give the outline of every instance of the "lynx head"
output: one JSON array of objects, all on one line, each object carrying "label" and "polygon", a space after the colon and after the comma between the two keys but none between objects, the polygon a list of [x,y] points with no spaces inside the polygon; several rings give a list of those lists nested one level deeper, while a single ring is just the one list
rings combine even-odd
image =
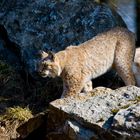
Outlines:
[{"label": "lynx head", "polygon": [[39,62],[38,66],[38,70],[39,74],[43,77],[51,77],[53,78],[57,76],[60,76],[61,72],[61,68],[59,64],[59,60],[55,54],[51,52],[46,52],[42,51],[41,53],[40,51],[41,59]]}]

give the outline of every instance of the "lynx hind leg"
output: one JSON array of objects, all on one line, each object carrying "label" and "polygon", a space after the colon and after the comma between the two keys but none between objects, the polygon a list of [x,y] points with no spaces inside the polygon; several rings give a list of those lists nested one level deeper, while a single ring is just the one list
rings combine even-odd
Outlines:
[{"label": "lynx hind leg", "polygon": [[124,40],[124,42],[118,43],[116,47],[115,54],[114,62],[116,70],[118,74],[122,79],[124,81],[125,85],[135,85],[135,80],[134,75],[132,70],[132,66],[134,55],[134,44],[130,43],[125,43],[128,41]]},{"label": "lynx hind leg", "polygon": [[92,81],[87,81],[89,82],[86,82],[83,89],[82,88],[82,92],[87,93],[91,91],[92,91],[93,87],[92,89]]}]

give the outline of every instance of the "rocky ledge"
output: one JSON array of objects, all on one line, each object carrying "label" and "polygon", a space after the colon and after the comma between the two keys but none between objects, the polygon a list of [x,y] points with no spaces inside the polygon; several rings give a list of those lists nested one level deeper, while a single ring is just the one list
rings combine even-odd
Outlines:
[{"label": "rocky ledge", "polygon": [[87,94],[82,93],[75,98],[70,98],[72,97],[61,99],[56,100],[50,103],[50,111],[48,116],[47,133],[47,139],[59,139],[63,140],[67,139],[74,140],[91,140],[89,139],[96,140],[140,140],[140,126],[139,128],[140,120],[140,88],[133,86],[124,87],[114,90],[108,88],[100,87],[96,88],[91,92]]}]

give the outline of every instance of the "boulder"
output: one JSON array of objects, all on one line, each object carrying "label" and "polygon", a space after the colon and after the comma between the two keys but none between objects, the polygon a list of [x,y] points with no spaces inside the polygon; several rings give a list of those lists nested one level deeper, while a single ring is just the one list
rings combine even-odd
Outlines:
[{"label": "boulder", "polygon": [[102,140],[126,140],[130,139],[132,140],[136,140],[140,139],[139,121],[140,115],[139,110],[140,92],[140,88],[133,86],[128,86],[113,90],[108,88],[100,87],[93,89],[93,91],[87,94],[81,93],[75,98],[70,97],[56,100],[50,103],[50,111],[48,115],[47,126],[47,138],[52,139],[59,135],[59,140],[65,135],[66,139],[77,140],[87,140],[91,139]]},{"label": "boulder", "polygon": [[[126,140],[130,139],[129,140],[133,138],[133,139],[138,140],[140,139],[140,102],[139,103],[132,105],[129,107],[125,109],[122,109],[114,116],[112,126],[112,131],[113,131],[117,134],[121,136],[124,136]],[[140,99],[138,99],[139,101],[140,101]]]},{"label": "boulder", "polygon": [[26,67],[30,73],[34,72],[36,68],[37,53],[39,49],[46,50],[51,50],[55,52],[59,51],[65,48],[70,45],[76,45],[86,41],[90,39],[96,35],[113,27],[118,26],[126,26],[121,17],[114,11],[110,9],[107,5],[103,4],[96,3],[95,1],[87,0],[86,1],[82,0],[72,0],[74,1],[68,0],[69,1],[63,0],[56,1],[48,0],[41,0],[37,1],[21,0],[20,2],[17,0],[12,1],[10,0],[2,0],[0,7],[0,24],[3,25],[7,32],[9,39],[13,42],[19,47],[21,55],[21,60],[24,61]]}]

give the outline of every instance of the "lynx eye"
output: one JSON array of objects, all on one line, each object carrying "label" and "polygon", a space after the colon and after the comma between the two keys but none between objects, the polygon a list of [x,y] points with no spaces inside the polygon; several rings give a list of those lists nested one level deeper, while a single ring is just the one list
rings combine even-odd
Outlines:
[{"label": "lynx eye", "polygon": [[42,62],[50,60],[47,58],[49,57],[46,57],[42,59]]},{"label": "lynx eye", "polygon": [[42,66],[42,70],[46,70],[48,67],[48,65],[44,64]]}]

